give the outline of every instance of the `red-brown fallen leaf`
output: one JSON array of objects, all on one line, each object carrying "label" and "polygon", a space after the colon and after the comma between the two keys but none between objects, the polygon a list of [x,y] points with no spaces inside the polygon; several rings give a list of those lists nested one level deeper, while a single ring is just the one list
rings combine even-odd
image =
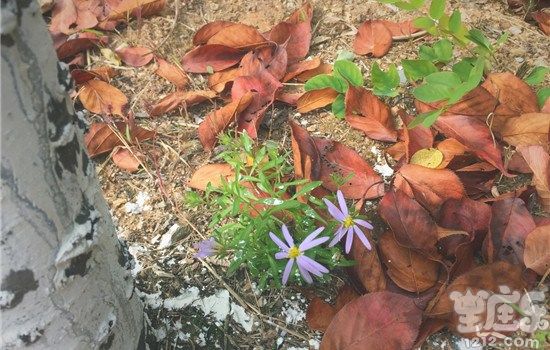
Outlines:
[{"label": "red-brown fallen leaf", "polygon": [[393,41],[391,32],[381,21],[375,20],[370,20],[363,23],[359,28],[353,44],[353,49],[356,54],[363,55],[371,55],[378,58],[384,56],[389,50]]},{"label": "red-brown fallen leaf", "polygon": [[283,92],[278,92],[275,97],[276,101],[279,101],[288,104],[292,106],[296,106],[299,99],[304,93],[302,92],[291,93]]},{"label": "red-brown fallen leaf", "polygon": [[143,66],[147,64],[152,60],[154,56],[151,50],[147,48],[143,47],[123,47],[125,48],[116,49],[115,51],[122,61],[128,65],[134,67],[139,67]]},{"label": "red-brown fallen leaf", "polygon": [[529,146],[527,147],[520,147],[519,150],[521,154],[533,172],[533,183],[537,191],[538,196],[539,196],[542,208],[546,212],[550,212],[550,155],[544,150],[542,146]]},{"label": "red-brown fallen leaf", "polygon": [[338,96],[338,92],[330,88],[324,88],[326,89],[314,90],[305,92],[297,101],[297,110],[301,113],[305,113],[315,109],[324,107],[332,103],[336,98]]},{"label": "red-brown fallen leaf", "polygon": [[345,306],[338,312],[324,334],[321,345],[319,350],[385,350],[389,349],[396,350],[410,350],[418,333],[422,317],[422,311],[417,307],[412,299],[405,296],[394,293],[383,291],[361,296]]},{"label": "red-brown fallen leaf", "polygon": [[216,93],[212,91],[206,90],[204,91],[176,91],[167,95],[157,103],[155,105],[151,106],[148,112],[151,117],[157,117],[164,114],[168,113],[181,106],[189,107],[211,99],[216,97]]},{"label": "red-brown fallen leaf", "polygon": [[175,85],[177,89],[182,89],[188,84],[189,80],[187,76],[184,71],[175,65],[169,63],[165,60],[161,58],[157,57],[156,59],[158,66],[154,73],[162,77]]},{"label": "red-brown fallen leaf", "polygon": [[70,58],[79,53],[88,49],[92,48],[100,41],[99,38],[93,39],[95,38],[77,38],[68,40],[59,46],[56,50],[57,55],[59,60],[64,61],[69,58]]},{"label": "red-brown fallen leaf", "polygon": [[217,138],[219,134],[227,129],[231,123],[237,121],[237,117],[241,112],[245,110],[252,101],[254,93],[250,92],[245,94],[238,100],[236,100],[208,115],[199,126],[198,131],[199,138],[203,147],[207,150],[213,149],[217,141]]},{"label": "red-brown fallen leaf", "polygon": [[103,21],[104,22],[119,20],[124,20],[130,15],[134,17],[147,17],[158,13],[163,10],[166,4],[166,0],[122,0],[117,4],[113,7],[109,13]]},{"label": "red-brown fallen leaf", "polygon": [[307,71],[310,71],[317,68],[321,65],[321,61],[319,57],[315,57],[309,60],[299,61],[292,64],[287,67],[287,71],[285,75],[281,81],[286,82],[303,73]]},{"label": "red-brown fallen leaf", "polygon": [[263,34],[270,40],[280,45],[286,44],[286,47],[288,62],[294,62],[304,58],[307,54],[309,50],[312,35],[311,30],[311,23],[313,12],[312,5],[308,2],[304,2],[301,8],[292,13],[287,20],[276,25],[267,33]]},{"label": "red-brown fallen leaf", "polygon": [[379,237],[379,245],[383,262],[387,269],[388,276],[400,287],[408,291],[418,293],[426,291],[435,285],[439,277],[439,263],[429,259],[422,255],[408,248],[399,245],[391,232],[387,231]]},{"label": "red-brown fallen leaf", "polygon": [[459,199],[465,196],[464,187],[454,172],[446,169],[432,169],[413,164],[405,164],[399,170],[396,175],[394,182],[394,186],[406,192],[409,186],[415,199],[432,213],[436,213],[440,207],[442,203],[449,199]]},{"label": "red-brown fallen leaf", "polygon": [[396,22],[385,20],[379,20],[390,32],[393,38],[399,38],[408,37],[417,32],[421,30],[415,27],[412,22],[412,20],[401,22]]},{"label": "red-brown fallen leaf", "polygon": [[[386,279],[379,255],[374,244],[371,250],[367,249],[361,241],[355,235],[349,257],[357,263],[351,267],[352,274],[368,292],[374,292],[381,291],[386,289]],[[369,241],[374,242],[371,232],[368,230],[363,230]]]},{"label": "red-brown fallen leaf", "polygon": [[438,143],[436,148],[442,152],[444,158],[442,162],[438,167],[438,169],[442,169],[446,167],[456,156],[460,156],[467,152],[467,148],[455,139],[453,138],[448,138]]},{"label": "red-brown fallen leaf", "polygon": [[127,148],[123,147],[119,147],[112,155],[113,163],[118,166],[118,167],[131,173],[139,171],[139,166],[141,165],[140,161],[135,157],[141,155],[136,149],[133,149],[131,153]]},{"label": "red-brown fallen leaf", "polygon": [[550,12],[549,12],[543,10],[539,11],[533,12],[531,14],[534,20],[538,23],[539,27],[546,35],[550,35]]},{"label": "red-brown fallen leaf", "polygon": [[517,149],[508,160],[508,161],[506,165],[508,170],[511,171],[526,174],[532,174],[532,171],[525,160],[521,155]]},{"label": "red-brown fallen leaf", "polygon": [[154,131],[143,128],[136,125],[130,125],[125,122],[116,122],[114,126],[106,123],[93,123],[84,138],[86,148],[90,157],[94,157],[109,152],[118,146],[122,146],[124,144],[112,128],[116,127],[123,138],[129,134],[131,139],[125,141],[131,144],[150,139],[154,137],[156,133]]},{"label": "red-brown fallen leaf", "polygon": [[504,141],[511,145],[518,147],[522,146],[539,145],[543,146],[547,151],[550,150],[550,145],[548,141],[550,126],[550,113],[527,113],[520,116],[507,119],[504,125],[500,131],[500,135]]},{"label": "red-brown fallen leaf", "polygon": [[525,240],[524,260],[525,266],[531,269],[541,276],[547,273],[550,268],[550,245],[550,224],[536,227],[533,231],[528,234]]},{"label": "red-brown fallen leaf", "polygon": [[219,71],[233,66],[239,62],[246,53],[246,51],[244,51],[221,45],[203,45],[205,46],[200,46],[186,53],[182,60],[182,67],[185,71],[195,73],[207,73],[210,69],[213,71]]},{"label": "red-brown fallen leaf", "polygon": [[359,297],[353,288],[346,284],[339,289],[334,307],[318,297],[315,297],[311,300],[306,313],[306,321],[310,329],[324,332],[331,322],[336,313],[346,305]]},{"label": "red-brown fallen leaf", "polygon": [[242,70],[239,66],[235,68],[230,68],[226,70],[219,71],[209,75],[208,80],[208,87],[218,93],[220,93],[224,91],[228,83],[232,82],[238,77],[243,75]]},{"label": "red-brown fallen leaf", "polygon": [[213,164],[207,164],[197,169],[187,183],[189,187],[200,190],[206,190],[209,183],[214,187],[218,187],[222,185],[223,181],[230,181],[234,179],[235,175],[233,168],[229,164],[225,163],[217,163]]},{"label": "red-brown fallen leaf", "polygon": [[[459,335],[468,337],[475,336],[475,333],[465,333],[456,328],[461,324],[460,320],[461,314],[454,311],[455,299],[457,303],[461,302],[457,298],[461,295],[465,295],[468,289],[475,296],[480,292],[484,291],[490,294],[494,293],[496,294],[500,293],[499,286],[507,286],[512,291],[521,291],[527,286],[522,278],[522,268],[516,265],[512,265],[506,262],[501,261],[490,264],[481,266],[469,271],[455,279],[445,290],[432,308],[426,311],[426,316],[447,320],[449,329]],[[483,308],[481,313],[476,313],[476,324],[481,330],[487,319],[486,309]]]},{"label": "red-brown fallen leaf", "polygon": [[102,66],[97,68],[89,70],[79,69],[75,69],[71,70],[71,75],[76,84],[79,85],[84,83],[87,81],[97,78],[107,82],[109,82],[111,78],[117,75],[117,71],[115,71],[112,67],[106,66]]},{"label": "red-brown fallen leaf", "polygon": [[446,326],[446,322],[444,320],[429,318],[423,321],[420,327],[418,335],[414,345],[413,345],[412,349],[418,349],[422,347],[428,337],[442,330]]},{"label": "red-brown fallen leaf", "polygon": [[235,23],[225,27],[221,30],[218,31],[207,40],[207,45],[220,45],[230,47],[237,49],[245,49],[243,50],[251,49],[262,46],[268,45],[268,41],[264,38],[256,28],[243,24]]},{"label": "red-brown fallen leaf", "polygon": [[322,74],[331,74],[333,70],[333,65],[325,63],[321,63],[318,67],[311,70],[306,71],[296,76],[296,80],[300,82],[305,82],[315,76]]},{"label": "red-brown fallen leaf", "polygon": [[269,73],[264,67],[253,76],[242,76],[235,79],[231,91],[231,97],[233,101],[239,100],[246,94],[250,92],[255,92],[252,101],[242,113],[238,116],[237,129],[241,131],[245,130],[251,138],[257,138],[257,133],[267,109],[273,102],[277,92],[283,85]]},{"label": "red-brown fallen leaf", "polygon": [[379,206],[379,213],[392,230],[397,241],[402,246],[420,251],[431,259],[438,260],[439,254],[436,246],[438,238],[437,226],[426,210],[417,202],[398,189],[391,189],[382,199]]},{"label": "red-brown fallen leaf", "polygon": [[86,29],[95,27],[98,23],[97,17],[102,9],[99,0],[86,1],[64,0],[54,1],[54,6],[52,10],[52,16],[50,26],[50,32],[55,33],[60,32],[65,34],[69,34]]},{"label": "red-brown fallen leaf", "polygon": [[[384,194],[384,187],[382,179],[362,157],[354,150],[345,145],[338,142],[320,138],[313,138],[321,156],[320,178],[323,182],[323,187],[335,193],[339,188],[347,199],[368,199],[380,197]],[[339,187],[333,180],[334,174],[343,179],[349,179]]]},{"label": "red-brown fallen leaf", "polygon": [[[541,109],[541,112],[546,113],[550,113],[550,98],[547,98],[544,104]],[[549,141],[550,143],[550,138]]]},{"label": "red-brown fallen leaf", "polygon": [[[503,164],[501,150],[495,144],[491,133],[486,123],[478,118],[474,116],[455,114],[446,114],[437,118],[434,127],[449,138],[454,138],[459,142],[468,148],[470,152],[474,153],[478,157],[487,161],[493,165],[506,175],[509,175]],[[419,101],[415,101],[419,112],[426,112],[433,109],[431,107]]]},{"label": "red-brown fallen leaf", "polygon": [[124,115],[123,111],[128,101],[125,95],[117,88],[101,80],[94,79],[85,82],[82,86],[78,93],[79,98],[84,107],[92,113],[107,115],[111,114],[123,116]]},{"label": "red-brown fallen leaf", "polygon": [[[423,149],[427,149],[432,148],[434,140],[434,136],[432,130],[429,128],[420,125],[412,129],[405,127],[401,129],[400,138],[404,143],[404,147],[406,159],[407,163],[409,161],[411,156],[415,154],[418,150]],[[404,125],[408,125],[414,118],[401,109],[397,111],[398,116],[402,119]]]},{"label": "red-brown fallen leaf", "polygon": [[485,237],[485,235],[488,230],[491,217],[491,207],[487,204],[464,197],[459,199],[449,199],[443,204],[439,213],[438,222],[443,227],[462,230],[476,236],[476,240],[480,243]]},{"label": "red-brown fallen leaf", "polygon": [[200,28],[195,34],[193,38],[193,44],[196,46],[206,44],[211,37],[225,28],[233,25],[236,23],[232,22],[219,20],[219,21],[210,22]]},{"label": "red-brown fallen leaf", "polygon": [[345,117],[352,127],[364,132],[369,138],[382,141],[395,142],[397,139],[397,132],[392,123],[390,108],[377,97],[367,90],[363,88],[359,87],[350,86],[345,97]]},{"label": "red-brown fallen leaf", "polygon": [[483,248],[485,258],[489,263],[500,260],[509,262],[513,264],[523,264],[523,260],[524,242],[527,235],[536,227],[535,223],[524,202],[518,198],[510,198],[494,202],[492,206],[492,214],[489,233],[484,241]]}]

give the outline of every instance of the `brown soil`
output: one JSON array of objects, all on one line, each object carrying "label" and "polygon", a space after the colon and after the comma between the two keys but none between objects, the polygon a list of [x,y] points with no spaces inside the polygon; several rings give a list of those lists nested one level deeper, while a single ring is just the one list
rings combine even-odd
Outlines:
[{"label": "brown soil", "polygon": [[[225,261],[208,260],[208,267],[193,258],[193,244],[210,234],[206,226],[210,216],[208,208],[190,209],[184,205],[185,182],[196,168],[208,162],[211,156],[204,152],[197,138],[196,130],[201,119],[216,106],[216,101],[151,120],[145,111],[147,104],[155,102],[174,89],[172,85],[154,74],[155,65],[139,68],[121,67],[119,76],[112,82],[129,97],[131,108],[139,124],[157,130],[160,136],[154,142],[141,145],[147,157],[146,168],[135,174],[127,174],[105,159],[98,160],[98,171],[103,190],[117,222],[120,237],[126,240],[138,259],[141,269],[137,275],[137,286],[146,301],[149,321],[162,349],[215,349],[268,349],[315,348],[315,339],[320,340],[321,334],[310,331],[302,320],[294,324],[288,323],[283,310],[302,297],[298,289],[265,291],[261,294],[255,293],[253,282],[243,270],[234,278],[224,278]],[[212,20],[230,20],[257,26],[262,32],[281,21],[301,4],[295,0],[260,0],[256,1],[230,0],[212,1],[171,1],[161,16],[134,22],[116,36],[109,46],[114,49],[121,44],[155,47],[167,37],[167,42],[158,50],[158,55],[176,64],[190,47],[194,31]],[[509,42],[498,52],[495,70],[515,71],[522,62],[548,65],[549,40],[534,26],[507,10],[505,1],[490,0],[466,1],[451,1],[451,7],[460,7],[464,21],[483,30],[490,38],[495,39],[504,31],[511,31]],[[375,1],[353,0],[314,0],[314,34],[310,55],[319,56],[331,63],[340,50],[350,50],[356,27],[367,19],[382,18],[398,21],[412,16]],[[277,103],[268,113],[261,135],[289,143],[289,129],[284,121],[289,116],[295,118],[314,135],[330,137],[354,148],[373,164],[385,161],[372,153],[373,146],[383,150],[387,145],[369,140],[324,109],[303,115],[286,106]],[[191,286],[198,286],[201,296],[208,296],[219,290],[230,288],[232,301],[243,306],[256,323],[251,332],[247,332],[230,317],[218,325],[198,309],[189,307],[182,310],[171,310],[155,306],[152,295],[159,292],[162,299],[178,296]],[[414,58],[420,43],[430,38],[398,42],[379,62],[382,67],[405,58]],[[127,213],[126,204],[134,201],[141,191],[151,196],[146,202],[150,209],[137,214]],[[452,340],[444,341],[449,335],[444,334],[425,347],[432,349],[453,349]],[[179,225],[166,249],[159,246],[162,237],[175,224]],[[205,89],[205,77],[193,73],[191,89]],[[361,57],[357,59],[367,76],[373,59]],[[104,64],[102,56],[94,56],[91,60],[94,65]],[[177,22],[172,30],[176,7],[180,7]],[[330,298],[330,293],[319,291],[320,295]]]}]

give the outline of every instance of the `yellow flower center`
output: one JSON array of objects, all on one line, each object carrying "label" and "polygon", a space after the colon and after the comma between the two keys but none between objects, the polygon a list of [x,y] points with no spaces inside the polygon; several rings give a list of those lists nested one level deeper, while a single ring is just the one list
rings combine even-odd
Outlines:
[{"label": "yellow flower center", "polygon": [[349,228],[353,226],[354,224],[353,218],[352,217],[348,215],[343,221],[343,225],[345,228]]},{"label": "yellow flower center", "polygon": [[290,248],[288,252],[288,258],[293,259],[299,256],[301,253],[298,247],[296,246],[294,246]]}]

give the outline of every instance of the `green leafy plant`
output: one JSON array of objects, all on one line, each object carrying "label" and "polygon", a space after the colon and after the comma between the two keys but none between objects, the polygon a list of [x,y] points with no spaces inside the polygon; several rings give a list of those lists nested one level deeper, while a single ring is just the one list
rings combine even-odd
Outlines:
[{"label": "green leafy plant", "polygon": [[[281,287],[281,273],[285,267],[285,262],[274,258],[279,249],[269,236],[270,231],[280,236],[282,224],[288,225],[296,242],[300,242],[309,234],[321,226],[325,227],[319,237],[333,236],[336,221],[328,220],[318,213],[326,212],[326,205],[320,200],[311,195],[311,191],[320,186],[320,182],[293,179],[292,157],[288,151],[280,149],[273,141],[258,147],[247,134],[243,133],[237,139],[224,134],[219,140],[225,149],[217,158],[231,166],[235,175],[232,180],[222,182],[221,186],[215,187],[209,184],[204,196],[190,190],[186,197],[186,204],[193,207],[204,205],[214,212],[209,224],[215,243],[215,249],[217,256],[232,260],[226,273],[230,276],[243,266],[258,280],[260,288],[271,286]],[[345,259],[338,245],[331,248],[324,245],[320,245],[308,250],[309,256],[330,269],[339,266],[351,266],[353,262]]]},{"label": "green leafy plant", "polygon": [[371,80],[373,87],[373,93],[379,96],[383,96],[394,97],[398,95],[398,88],[400,81],[399,75],[395,64],[391,64],[386,71],[381,70],[377,63],[373,63],[371,70]]}]

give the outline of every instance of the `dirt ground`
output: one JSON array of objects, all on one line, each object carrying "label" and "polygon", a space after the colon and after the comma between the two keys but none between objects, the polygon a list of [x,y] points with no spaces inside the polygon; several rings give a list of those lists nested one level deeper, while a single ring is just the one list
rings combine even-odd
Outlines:
[{"label": "dirt ground", "polygon": [[[143,151],[147,155],[146,168],[133,175],[120,170],[105,158],[99,160],[97,169],[104,192],[118,226],[120,238],[126,240],[136,260],[135,272],[138,292],[146,304],[149,324],[151,328],[150,344],[157,343],[159,349],[317,349],[322,335],[309,330],[305,323],[306,295],[312,292],[294,288],[259,291],[244,270],[231,278],[224,278],[226,261],[208,260],[204,263],[194,259],[193,244],[210,235],[206,227],[210,216],[207,208],[189,209],[184,202],[187,180],[196,168],[210,161],[211,155],[204,152],[197,138],[197,127],[204,116],[216,107],[214,102],[151,120],[146,112],[146,106],[172,91],[173,86],[154,74],[155,64],[140,68],[122,67],[120,75],[112,82],[129,97],[131,109],[139,124],[157,130],[160,136],[153,143],[143,144]],[[158,55],[176,64],[192,46],[191,39],[196,29],[213,20],[228,20],[253,25],[264,31],[285,18],[302,3],[296,0],[261,0],[253,1],[233,0],[211,1],[189,0],[171,0],[161,16],[133,22],[111,42],[110,47],[115,48],[121,44],[154,47],[167,38]],[[498,53],[496,71],[514,71],[525,61],[532,65],[548,65],[549,40],[533,25],[524,21],[522,17],[509,11],[504,0],[451,1],[451,7],[461,8],[464,21],[483,30],[493,40],[506,31],[510,33],[509,41]],[[310,54],[332,63],[340,50],[349,50],[357,28],[364,20],[377,18],[397,20],[410,18],[410,14],[400,12],[390,6],[363,0],[312,0],[314,8],[313,26],[314,32]],[[290,131],[285,121],[288,116],[296,119],[314,135],[330,137],[354,148],[378,170],[390,175],[382,151],[387,145],[370,140],[324,109],[301,115],[288,106],[276,104],[267,114],[260,137],[275,139],[289,146]],[[414,58],[420,44],[430,38],[423,38],[396,43],[387,55],[378,61],[383,67],[404,58]],[[431,339],[425,349],[459,349],[449,334],[443,333]],[[205,77],[193,73],[191,89],[205,89]],[[358,61],[367,75],[373,59],[359,57]],[[331,298],[330,289],[314,291],[324,298]],[[382,232],[384,228],[372,213],[377,231]],[[102,65],[102,57],[97,56],[90,59],[93,64]],[[373,203],[373,214],[377,206]]]}]

